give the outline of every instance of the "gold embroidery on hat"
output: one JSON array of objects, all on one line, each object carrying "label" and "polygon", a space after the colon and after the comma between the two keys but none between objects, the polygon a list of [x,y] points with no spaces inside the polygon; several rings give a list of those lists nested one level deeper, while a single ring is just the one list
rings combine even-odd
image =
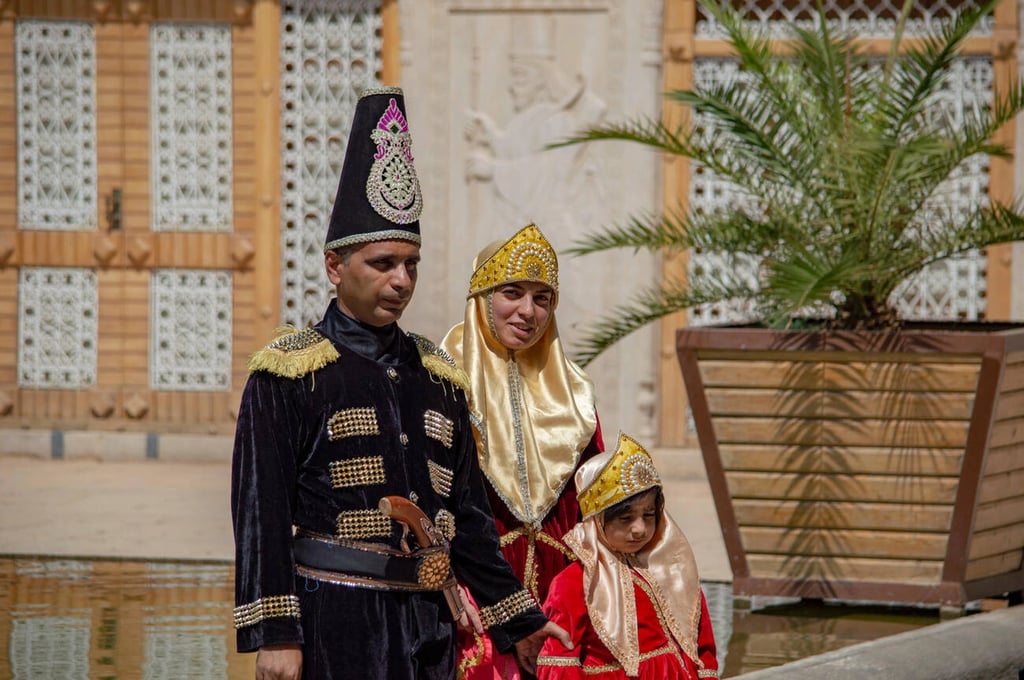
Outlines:
[{"label": "gold embroidery on hat", "polygon": [[506,283],[516,281],[534,281],[548,285],[556,292],[558,288],[558,269],[557,256],[553,248],[537,227],[531,224],[521,230],[505,243],[490,257],[478,266],[471,278],[469,292],[470,296]]},{"label": "gold embroidery on hat", "polygon": [[534,598],[527,590],[523,589],[490,606],[480,608],[479,612],[481,621],[485,628],[506,623],[518,615],[531,609],[537,608]]},{"label": "gold embroidery on hat", "polygon": [[620,434],[617,450],[597,478],[578,494],[578,501],[583,519],[585,519],[625,499],[661,484],[660,478],[648,453],[639,443],[624,434]]},{"label": "gold embroidery on hat", "polygon": [[374,407],[360,407],[341,410],[333,414],[327,421],[327,432],[329,441],[335,441],[342,438],[354,436],[371,436],[380,434],[376,413]]},{"label": "gold embroidery on hat", "polygon": [[434,521],[435,526],[440,532],[444,538],[450,541],[454,539],[456,529],[455,526],[455,519],[453,514],[447,510],[441,508],[436,515]]},{"label": "gold embroidery on hat", "polygon": [[375,509],[345,511],[338,514],[336,520],[337,538],[362,539],[374,537],[390,537],[392,520]]},{"label": "gold embroidery on hat", "polygon": [[438,464],[429,459],[427,462],[432,487],[438,494],[446,498],[450,496],[454,472]]},{"label": "gold embroidery on hat", "polygon": [[424,412],[424,419],[425,431],[427,436],[440,442],[448,449],[452,448],[454,427],[454,422],[440,413],[434,410],[428,410]]},{"label": "gold embroidery on hat", "polygon": [[367,486],[383,484],[386,480],[383,456],[353,458],[329,462],[329,468],[332,488],[341,488],[355,486]]},{"label": "gold embroidery on hat", "polygon": [[234,627],[237,629],[256,624],[266,619],[286,616],[300,618],[300,608],[298,596],[292,595],[280,595],[260,598],[255,601],[234,608]]}]

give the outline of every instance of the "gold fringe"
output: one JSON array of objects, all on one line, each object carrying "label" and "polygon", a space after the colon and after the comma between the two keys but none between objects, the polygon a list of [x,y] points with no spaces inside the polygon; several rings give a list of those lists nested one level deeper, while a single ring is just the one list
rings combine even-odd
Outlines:
[{"label": "gold fringe", "polygon": [[250,372],[265,371],[287,378],[300,378],[337,360],[340,356],[331,342],[312,329],[297,329],[293,327],[284,326],[277,329],[276,339],[250,356],[247,367]]},{"label": "gold fringe", "polygon": [[448,381],[468,394],[470,390],[470,383],[468,375],[465,371],[457,367],[454,360],[443,350],[427,338],[414,333],[409,333],[410,337],[414,340],[420,355],[422,365],[433,374]]}]

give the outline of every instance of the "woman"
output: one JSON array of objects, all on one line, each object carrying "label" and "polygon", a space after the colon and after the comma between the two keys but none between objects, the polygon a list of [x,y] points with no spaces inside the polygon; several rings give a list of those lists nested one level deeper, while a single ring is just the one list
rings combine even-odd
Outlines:
[{"label": "woman", "polygon": [[[578,465],[603,450],[591,381],[579,367],[564,355],[554,317],[558,296],[557,258],[554,249],[536,226],[530,224],[507,241],[490,244],[475,258],[464,321],[449,332],[441,345],[470,376],[470,413],[476,434],[481,469],[489,481],[488,489],[504,556],[538,603],[544,602],[551,580],[572,561],[571,553],[559,539],[581,518],[572,479]],[[499,654],[487,634],[464,634],[460,644],[460,678],[519,678],[519,671],[512,656]]]}]

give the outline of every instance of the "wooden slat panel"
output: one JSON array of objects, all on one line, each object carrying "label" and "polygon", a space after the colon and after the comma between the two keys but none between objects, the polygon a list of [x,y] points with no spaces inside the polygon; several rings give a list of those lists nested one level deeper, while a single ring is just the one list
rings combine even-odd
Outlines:
[{"label": "wooden slat panel", "polygon": [[884,532],[853,530],[793,529],[770,527],[743,527],[740,531],[744,546],[749,556],[756,553],[780,554],[798,557],[805,556],[820,556],[939,560],[944,559],[947,543],[947,535],[912,532]]},{"label": "wooden slat panel", "polygon": [[1002,420],[1010,419],[1024,412],[1024,390],[1009,391],[1003,390],[999,396],[995,411],[995,419]]},{"label": "wooden slat panel", "polygon": [[1024,469],[1024,437],[1017,440],[1015,444],[991,449],[986,456],[984,474],[988,476],[997,475],[1018,470]]},{"label": "wooden slat panel", "polygon": [[722,444],[719,448],[723,466],[728,470],[738,471],[811,472],[842,472],[854,474],[911,474],[915,476],[959,476],[963,453],[958,449],[898,449],[875,447],[845,447],[838,449],[828,447],[804,446],[781,447],[772,445],[748,445]]},{"label": "wooden slat panel", "polygon": [[827,389],[836,390],[852,389],[859,390],[905,389],[917,391],[973,392],[976,387],[980,362],[960,364],[932,363],[900,364],[878,364],[858,362],[846,364],[793,361],[779,363],[750,361],[723,361],[701,360],[700,367],[704,385],[712,387],[783,387],[794,390],[818,389],[824,383]]},{"label": "wooden slat panel", "polygon": [[1001,385],[1002,391],[1024,391],[1024,352],[1017,352],[1007,355],[1004,366],[1004,373]]},{"label": "wooden slat panel", "polygon": [[1004,419],[996,421],[992,429],[989,446],[993,447],[999,447],[1010,446],[1024,442],[1024,411],[1018,411],[1018,417]]},{"label": "wooden slat panel", "polygon": [[1020,569],[1022,562],[1022,553],[1019,549],[998,555],[971,561],[967,564],[966,573],[966,581],[974,580],[1002,574],[1011,573]]},{"label": "wooden slat panel", "polygon": [[719,417],[715,416],[714,425],[719,443],[726,444],[830,445],[841,443],[846,446],[925,448],[962,448],[966,441],[968,423],[961,421],[885,421],[874,419],[854,420],[834,419],[828,420]]},{"label": "wooden slat panel", "polygon": [[974,530],[979,532],[1020,522],[1024,522],[1024,495],[994,503],[978,505],[975,521]]},{"label": "wooden slat panel", "polygon": [[1003,474],[986,476],[982,481],[978,502],[985,503],[1024,496],[1024,470],[1017,470]]},{"label": "wooden slat panel", "polygon": [[791,474],[779,474],[773,477],[768,477],[761,473],[734,472],[726,474],[728,486],[733,497],[796,500],[824,500],[930,504],[953,504],[958,483],[957,478],[908,478],[896,476]]},{"label": "wooden slat panel", "polygon": [[884,503],[809,502],[745,499],[736,499],[732,505],[739,525],[746,526],[795,526],[812,528],[817,527],[840,529],[928,531],[940,532],[949,530],[952,518],[952,505],[896,505]]},{"label": "wooden slat panel", "polygon": [[731,388],[708,388],[705,393],[710,410],[715,414],[730,415],[878,418],[909,418],[950,420],[969,419],[973,406],[973,393],[903,393],[868,391],[832,392],[823,394],[790,390]]},{"label": "wooden slat panel", "polygon": [[937,584],[941,579],[942,563],[929,561],[810,557],[789,559],[783,556],[755,554],[748,557],[751,577],[773,577],[864,581],[915,584]]},{"label": "wooden slat panel", "polygon": [[1016,549],[1024,555],[1024,522],[1009,525],[986,531],[975,531],[972,537],[969,552],[969,559],[973,560],[1005,553],[1010,549]]}]

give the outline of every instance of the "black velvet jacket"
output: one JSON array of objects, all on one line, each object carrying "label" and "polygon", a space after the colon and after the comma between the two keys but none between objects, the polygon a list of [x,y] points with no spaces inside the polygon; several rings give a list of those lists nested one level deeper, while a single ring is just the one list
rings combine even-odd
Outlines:
[{"label": "black velvet jacket", "polygon": [[[391,326],[381,330],[363,326],[340,313],[333,302],[320,325],[279,339],[253,356],[251,373],[241,399],[233,454],[232,507],[236,546],[236,622],[238,651],[252,651],[266,645],[303,641],[303,611],[300,619],[292,546],[294,526],[348,540],[398,548],[402,529],[376,509],[383,495],[410,497],[451,537],[451,560],[456,575],[469,589],[480,606],[492,614],[491,636],[503,651],[547,622],[538,608],[523,604],[523,588],[502,556],[477,457],[464,393],[459,386],[458,371],[434,345]],[[343,611],[319,615],[336,617],[338,625],[360,625],[360,613]]]}]

